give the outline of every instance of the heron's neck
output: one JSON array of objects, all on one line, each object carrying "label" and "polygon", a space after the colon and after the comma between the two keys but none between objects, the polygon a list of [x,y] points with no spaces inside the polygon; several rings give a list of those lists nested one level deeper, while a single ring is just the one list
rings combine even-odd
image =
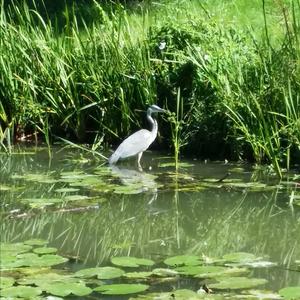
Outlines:
[{"label": "heron's neck", "polygon": [[151,113],[149,112],[147,112],[147,118],[151,126],[151,132],[155,134],[156,136],[158,129],[158,125],[156,120],[152,118]]}]

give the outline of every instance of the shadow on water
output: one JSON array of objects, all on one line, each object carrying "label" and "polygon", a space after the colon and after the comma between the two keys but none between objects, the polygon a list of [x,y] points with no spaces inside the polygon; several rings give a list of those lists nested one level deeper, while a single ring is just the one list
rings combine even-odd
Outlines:
[{"label": "shadow on water", "polygon": [[[92,267],[109,264],[112,256],[132,256],[150,258],[159,263],[173,255],[186,254],[213,257],[220,257],[229,252],[249,252],[277,263],[277,267],[269,269],[254,269],[254,275],[269,279],[268,288],[275,290],[290,285],[300,285],[299,272],[287,271],[294,268],[294,261],[300,258],[300,213],[299,206],[292,207],[288,205],[291,188],[280,183],[270,185],[260,181],[259,189],[254,185],[249,185],[253,177],[253,169],[248,166],[238,166],[239,173],[235,165],[219,163],[205,164],[193,162],[191,166],[180,169],[179,173],[174,173],[173,167],[162,165],[170,160],[147,154],[143,157],[145,161],[144,172],[127,166],[99,167],[92,157],[83,157],[81,153],[58,152],[51,164],[44,158],[44,151],[25,155],[16,155],[10,158],[2,156],[1,173],[1,242],[15,242],[35,238],[47,239],[50,246],[57,247],[60,255],[77,258],[79,262],[70,264],[69,268],[76,270],[87,266]],[[67,199],[55,205],[38,206],[21,199],[50,199],[59,197]],[[217,180],[233,169],[232,175],[222,183]],[[265,182],[269,182],[270,178],[265,178]]]}]

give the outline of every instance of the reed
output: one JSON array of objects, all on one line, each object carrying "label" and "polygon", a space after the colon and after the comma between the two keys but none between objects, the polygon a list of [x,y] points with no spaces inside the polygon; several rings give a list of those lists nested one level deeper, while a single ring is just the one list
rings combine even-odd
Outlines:
[{"label": "reed", "polygon": [[[224,2],[199,4],[198,1],[163,2],[150,4],[151,10],[146,5],[129,11],[119,5],[108,11],[95,0],[92,5],[93,18],[88,19],[77,13],[78,8],[65,7],[62,28],[54,18],[42,16],[36,7],[30,8],[26,5],[12,5],[7,9],[1,8],[0,19],[0,100],[0,146],[8,151],[20,130],[28,134],[37,133],[50,146],[57,135],[72,142],[85,142],[92,143],[102,141],[102,146],[117,142],[142,125],[136,109],[142,109],[155,102],[176,112],[173,119],[161,124],[160,128],[168,143],[172,145],[178,162],[179,152],[191,154],[204,158],[246,159],[261,163],[271,163],[277,176],[282,176],[282,168],[289,169],[300,158],[299,115],[299,38],[300,0],[291,1],[291,5],[279,0],[272,6],[263,0],[247,4],[238,0],[235,6]],[[244,17],[231,20],[237,8]],[[247,18],[247,12],[258,19]],[[224,7],[228,8],[227,14],[223,15]],[[257,15],[258,7],[261,13]]]}]

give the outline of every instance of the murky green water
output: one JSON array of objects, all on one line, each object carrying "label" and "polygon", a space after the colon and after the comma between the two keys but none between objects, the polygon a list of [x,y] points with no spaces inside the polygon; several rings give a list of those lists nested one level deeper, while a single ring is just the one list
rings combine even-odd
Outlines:
[{"label": "murky green water", "polygon": [[[283,287],[300,285],[299,264],[295,262],[300,259],[300,205],[288,205],[291,194],[297,195],[297,180],[294,174],[280,182],[272,177],[264,177],[250,166],[219,163],[203,163],[195,161],[182,161],[191,164],[181,168],[177,175],[172,166],[166,166],[173,160],[148,153],[144,155],[142,163],[144,168],[143,172],[135,170],[133,161],[111,168],[101,165],[90,156],[73,150],[53,151],[53,158],[49,160],[46,149],[36,151],[27,148],[27,154],[18,154],[8,157],[4,154],[0,155],[0,189],[1,243],[21,242],[34,238],[45,239],[49,241],[48,247],[57,247],[59,255],[73,259],[62,267],[74,272],[87,267],[106,266],[111,265],[110,258],[116,256],[132,256],[152,259],[158,266],[162,266],[165,259],[171,256],[185,254],[209,257],[219,257],[232,252],[248,252],[269,262],[275,262],[276,266],[249,269],[252,277],[264,278],[269,281],[262,288],[276,292]],[[175,281],[150,285],[150,291],[171,291],[175,289],[189,288],[195,291],[201,287],[201,280],[186,278]],[[103,295],[93,293],[93,298],[106,299]],[[220,182],[216,182],[229,172],[229,176]]]}]

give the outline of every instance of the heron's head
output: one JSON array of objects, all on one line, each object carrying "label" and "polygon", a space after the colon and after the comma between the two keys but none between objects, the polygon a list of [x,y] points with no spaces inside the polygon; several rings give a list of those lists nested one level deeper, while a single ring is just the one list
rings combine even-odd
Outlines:
[{"label": "heron's head", "polygon": [[152,105],[148,108],[147,112],[148,114],[155,113],[162,113],[167,111],[163,109],[156,105]]}]

